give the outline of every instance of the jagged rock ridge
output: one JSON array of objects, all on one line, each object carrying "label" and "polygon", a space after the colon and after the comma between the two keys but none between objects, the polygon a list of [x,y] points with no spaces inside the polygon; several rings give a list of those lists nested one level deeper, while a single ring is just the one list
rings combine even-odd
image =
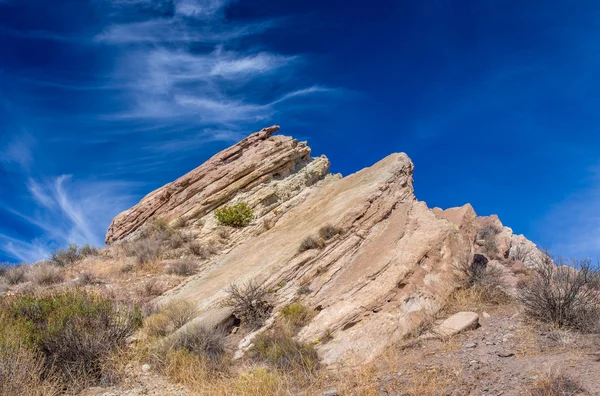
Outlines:
[{"label": "jagged rock ridge", "polygon": [[[412,182],[413,164],[406,154],[392,154],[370,167],[343,178],[328,173],[329,163],[325,157],[311,158],[308,146],[289,137],[272,135],[279,127],[270,127],[256,133],[218,154],[192,172],[148,195],[136,206],[116,217],[107,234],[107,242],[114,242],[132,235],[148,220],[159,217],[172,221],[182,216],[195,219],[191,226],[197,231],[196,238],[201,242],[207,241],[217,228],[213,213],[216,208],[229,202],[245,202],[255,210],[256,218],[250,226],[233,232],[221,253],[208,261],[197,276],[166,294],[162,300],[178,297],[195,301],[201,313],[196,320],[208,324],[226,323],[232,312],[219,303],[225,298],[227,285],[257,280],[276,292],[276,309],[292,301],[299,300],[318,311],[317,315],[297,336],[304,341],[316,341],[326,332],[334,336],[331,342],[317,344],[317,349],[324,363],[328,364],[355,359],[362,361],[373,359],[417,325],[427,313],[437,311],[455,287],[453,268],[481,250],[477,243],[477,231],[483,224],[492,223],[501,228],[498,218],[478,218],[471,205],[445,210],[432,210],[415,198]],[[298,247],[307,236],[316,235],[321,227],[329,224],[339,228],[341,233],[327,242],[324,248],[299,252]],[[509,255],[516,239],[509,228],[502,228],[501,255]],[[239,342],[238,356],[251,345],[255,332]],[[273,324],[271,319],[258,333]],[[300,287],[309,292],[299,295]]]}]

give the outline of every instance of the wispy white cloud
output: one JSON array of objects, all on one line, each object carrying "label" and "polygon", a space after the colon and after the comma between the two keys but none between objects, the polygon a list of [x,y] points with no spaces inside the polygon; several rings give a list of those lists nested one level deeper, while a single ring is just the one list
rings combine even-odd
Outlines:
[{"label": "wispy white cloud", "polygon": [[542,233],[548,242],[549,247],[554,253],[572,257],[588,257],[594,260],[600,260],[600,164],[592,169],[586,179],[586,187],[570,195],[563,201],[552,207],[540,224],[540,228],[544,230]]},{"label": "wispy white cloud", "polygon": [[45,258],[54,249],[68,245],[69,243],[103,245],[106,225],[118,212],[122,208],[132,205],[135,201],[133,194],[139,183],[119,181],[78,181],[66,174],[46,180],[28,179],[27,188],[32,204],[28,214],[9,209],[7,211],[18,217],[24,222],[38,230],[41,236],[32,240],[21,239],[0,234],[0,249],[15,258],[29,262]]},{"label": "wispy white cloud", "polygon": [[34,161],[32,149],[35,144],[35,140],[29,133],[24,133],[16,136],[8,143],[4,149],[0,149],[0,162],[7,164],[15,164],[21,167],[25,170],[28,170]]}]

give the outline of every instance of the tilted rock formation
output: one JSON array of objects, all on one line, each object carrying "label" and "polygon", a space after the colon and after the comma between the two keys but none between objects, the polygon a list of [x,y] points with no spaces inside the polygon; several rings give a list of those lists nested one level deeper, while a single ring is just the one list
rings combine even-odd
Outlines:
[{"label": "tilted rock formation", "polygon": [[324,157],[310,159],[310,147],[287,136],[272,136],[280,126],[272,126],[253,134],[231,147],[217,154],[200,166],[182,177],[150,193],[136,206],[118,215],[111,224],[107,232],[106,239],[107,244],[123,239],[137,230],[150,219],[159,217],[169,221],[182,217],[201,218],[219,206],[230,201],[237,196],[258,210],[256,214],[260,218],[303,191],[305,187],[311,186],[328,175],[329,161]]},{"label": "tilted rock formation", "polygon": [[[280,307],[297,299],[319,312],[297,335],[301,341],[314,342],[323,362],[328,364],[355,359],[362,361],[373,359],[417,325],[427,315],[438,310],[456,286],[453,268],[468,261],[479,248],[476,243],[477,232],[483,223],[470,205],[446,210],[430,209],[415,198],[412,184],[413,164],[406,154],[392,154],[370,167],[343,178],[328,174],[329,161],[324,157],[310,159],[310,148],[286,136],[271,136],[279,127],[270,127],[256,133],[217,155],[193,171],[147,196],[136,206],[118,216],[109,229],[106,241],[113,242],[128,237],[150,219],[160,217],[173,221],[181,216],[196,219],[191,227],[197,231],[196,239],[205,242],[211,238],[217,226],[213,213],[216,208],[229,202],[245,202],[255,210],[256,218],[249,227],[233,231],[221,253],[208,260],[200,273],[162,297],[162,301],[176,297],[196,302],[201,313],[197,321],[212,325],[227,322],[233,312],[219,304],[227,295],[226,288],[231,284],[242,284],[254,280],[275,291],[275,316]],[[340,233],[325,242],[322,248],[299,252],[299,246],[305,238],[317,235],[324,225],[339,227]],[[253,332],[239,343],[239,353],[251,346]],[[507,255],[514,248],[509,244],[501,248],[500,255]],[[330,342],[317,342],[325,333],[334,336]],[[259,333],[272,324],[272,319]]]}]

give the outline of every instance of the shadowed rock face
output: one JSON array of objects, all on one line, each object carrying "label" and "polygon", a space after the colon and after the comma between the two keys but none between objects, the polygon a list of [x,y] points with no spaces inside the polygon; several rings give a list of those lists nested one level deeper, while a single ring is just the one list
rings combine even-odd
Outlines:
[{"label": "shadowed rock face", "polygon": [[[370,167],[343,178],[328,173],[329,162],[323,157],[310,159],[310,148],[286,136],[271,136],[279,127],[270,127],[256,133],[217,155],[193,171],[145,197],[139,204],[115,218],[107,234],[107,242],[113,242],[128,236],[150,219],[159,216],[171,221],[183,216],[199,218],[197,239],[204,241],[215,231],[214,209],[228,202],[245,202],[254,209],[255,219],[251,226],[233,232],[225,249],[206,264],[201,272],[188,282],[170,291],[160,299],[183,298],[196,302],[201,313],[197,320],[207,324],[221,323],[232,313],[219,305],[226,296],[225,288],[232,283],[240,284],[255,280],[276,291],[276,310],[296,299],[317,310],[319,314],[297,334],[300,341],[315,342],[326,332],[333,335],[331,342],[315,344],[324,364],[355,360],[363,362],[374,358],[412,329],[429,313],[437,311],[455,287],[453,268],[471,258],[478,248],[475,243],[477,231],[482,222],[470,205],[446,210],[430,209],[415,198],[412,184],[413,164],[406,154],[392,154]],[[316,236],[324,225],[337,226],[342,232],[325,242],[322,248],[299,252],[298,246],[307,236]],[[239,351],[243,352],[251,343],[252,335],[240,342]],[[298,293],[302,285],[304,294]]]}]

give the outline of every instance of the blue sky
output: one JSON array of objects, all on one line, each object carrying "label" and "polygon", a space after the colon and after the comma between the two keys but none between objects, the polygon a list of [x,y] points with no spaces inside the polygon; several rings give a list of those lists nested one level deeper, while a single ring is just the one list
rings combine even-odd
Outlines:
[{"label": "blue sky", "polygon": [[600,4],[596,1],[479,0],[379,1],[372,2],[292,0],[281,1],[179,0],[0,0],[0,261],[33,261],[70,242],[101,244],[110,220],[150,191],[175,179],[247,134],[273,124],[281,124],[283,133],[308,141],[315,155],[326,154],[332,162],[332,171],[348,174],[374,163],[391,152],[407,152],[415,164],[416,197],[432,206],[451,207],[470,202],[480,215],[497,213],[505,224],[539,244],[566,255],[600,257]]}]

